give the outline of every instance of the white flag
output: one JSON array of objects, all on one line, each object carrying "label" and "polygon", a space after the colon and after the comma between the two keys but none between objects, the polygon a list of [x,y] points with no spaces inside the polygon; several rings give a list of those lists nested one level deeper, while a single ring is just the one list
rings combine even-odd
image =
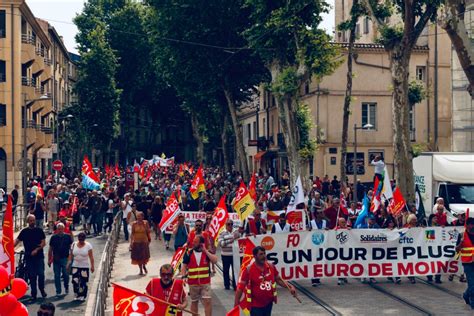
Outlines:
[{"label": "white flag", "polygon": [[298,176],[295,186],[292,191],[292,196],[289,205],[289,207],[297,207],[295,206],[299,204],[305,202],[304,196],[304,192],[300,176]]},{"label": "white flag", "polygon": [[381,192],[381,194],[387,201],[393,198],[393,193],[390,181],[390,176],[386,165],[384,171],[383,186]]}]

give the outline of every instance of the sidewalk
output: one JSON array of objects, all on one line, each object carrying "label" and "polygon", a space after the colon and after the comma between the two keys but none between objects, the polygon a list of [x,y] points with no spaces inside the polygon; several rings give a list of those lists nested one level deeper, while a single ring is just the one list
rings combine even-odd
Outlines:
[{"label": "sidewalk", "polygon": [[[147,266],[148,274],[144,276],[138,275],[139,271],[138,266],[131,265],[130,253],[128,249],[129,243],[124,241],[122,237],[117,248],[117,251],[111,279],[111,283],[114,282],[139,292],[144,292],[147,284],[153,278],[159,277],[159,267],[166,263],[170,263],[174,253],[173,250],[166,250],[163,241],[153,239],[150,245],[150,250],[151,256],[150,261]],[[213,291],[212,303],[213,307],[213,315],[225,315],[233,306],[234,291],[224,291],[223,279],[221,274],[218,273],[213,277],[211,282]],[[106,315],[113,316],[113,290],[110,286],[107,305]],[[199,309],[200,315],[204,315],[203,307],[201,303]],[[188,310],[191,303],[188,296]],[[186,312],[185,315],[191,315]],[[151,235],[154,239],[154,234]]]}]

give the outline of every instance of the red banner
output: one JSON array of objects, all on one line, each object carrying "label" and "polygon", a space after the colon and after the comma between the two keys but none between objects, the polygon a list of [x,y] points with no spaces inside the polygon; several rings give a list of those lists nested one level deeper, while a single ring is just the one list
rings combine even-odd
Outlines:
[{"label": "red banner", "polygon": [[406,203],[398,187],[397,186],[393,193],[393,197],[390,202],[389,207],[390,212],[393,216],[398,217],[402,211],[406,206]]},{"label": "red banner", "polygon": [[0,256],[0,266],[5,267],[10,274],[14,275],[15,271],[14,248],[14,238],[13,225],[12,202],[12,197],[8,196],[7,208],[4,215],[3,224],[3,234],[1,243]]},{"label": "red banner", "polygon": [[219,204],[218,205],[215,209],[210,225],[209,230],[211,240],[215,242],[214,243],[217,247],[217,242],[219,234],[225,229],[225,227],[226,223],[229,218],[229,215],[225,203],[226,195],[223,195],[220,200]]},{"label": "red banner", "polygon": [[124,287],[117,284],[113,284],[113,288],[114,316],[143,315],[152,316],[175,315],[175,314],[171,312],[176,310],[175,305],[167,305],[158,301],[155,298]]},{"label": "red banner", "polygon": [[162,219],[161,220],[159,224],[160,230],[162,230],[163,231],[166,227],[168,225],[172,222],[181,210],[180,209],[178,201],[175,196],[175,193],[172,193],[172,194],[168,200],[166,208],[163,213]]},{"label": "red banner", "polygon": [[249,193],[254,201],[255,202],[257,202],[256,182],[256,178],[255,173],[252,173],[252,175],[251,179],[249,183],[249,187],[248,189]]}]

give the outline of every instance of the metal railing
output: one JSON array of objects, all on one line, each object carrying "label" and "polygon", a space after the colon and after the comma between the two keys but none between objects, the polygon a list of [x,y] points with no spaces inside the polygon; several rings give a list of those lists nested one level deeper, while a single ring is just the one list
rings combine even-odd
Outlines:
[{"label": "metal railing", "polygon": [[[20,230],[25,227],[26,227],[26,218],[29,213],[29,205],[27,204],[20,204],[15,207],[13,207],[13,213],[14,231],[16,232]],[[2,224],[5,211],[6,211],[6,206],[5,202],[2,206],[0,214],[0,224]]]},{"label": "metal railing", "polygon": [[21,38],[21,42],[27,44],[31,44],[36,45],[36,40],[34,36],[25,34],[22,34]]},{"label": "metal railing", "polygon": [[104,316],[105,312],[106,302],[108,293],[108,289],[110,285],[110,280],[114,262],[119,236],[122,223],[122,210],[114,217],[114,224],[103,251],[98,271],[100,273],[98,277],[99,279],[95,295],[96,295],[93,307],[93,316]]}]

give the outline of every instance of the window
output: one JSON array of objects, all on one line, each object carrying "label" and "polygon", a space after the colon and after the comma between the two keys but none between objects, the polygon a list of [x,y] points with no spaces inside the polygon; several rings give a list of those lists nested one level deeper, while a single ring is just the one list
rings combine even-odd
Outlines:
[{"label": "window", "polygon": [[360,25],[358,22],[356,25],[355,34],[356,38],[360,37]]},{"label": "window", "polygon": [[263,133],[261,133],[265,136],[267,136],[266,133],[266,120],[267,119],[263,118],[263,125],[262,123]]},{"label": "window", "polygon": [[246,134],[245,136],[247,140],[250,139],[251,139],[251,125],[249,122],[247,125]]},{"label": "window", "polygon": [[5,38],[6,36],[6,11],[4,10],[0,10],[0,38]]},{"label": "window", "polygon": [[364,27],[363,32],[364,30],[364,34],[368,34],[369,32],[369,18],[367,17],[365,17],[364,22]]},{"label": "window", "polygon": [[377,129],[377,123],[376,118],[377,110],[376,112],[377,104],[375,103],[362,103],[362,126],[369,124],[373,126],[371,129]]},{"label": "window", "polygon": [[0,60],[0,82],[6,82],[6,62],[2,60]]},{"label": "window", "polygon": [[257,121],[253,122],[253,131],[254,139],[258,139],[257,134],[258,136],[256,122]]},{"label": "window", "polygon": [[425,75],[426,67],[424,66],[417,66],[416,69],[416,79],[420,81],[425,81]]},{"label": "window", "polygon": [[6,105],[4,104],[0,104],[0,126],[6,126]]}]

